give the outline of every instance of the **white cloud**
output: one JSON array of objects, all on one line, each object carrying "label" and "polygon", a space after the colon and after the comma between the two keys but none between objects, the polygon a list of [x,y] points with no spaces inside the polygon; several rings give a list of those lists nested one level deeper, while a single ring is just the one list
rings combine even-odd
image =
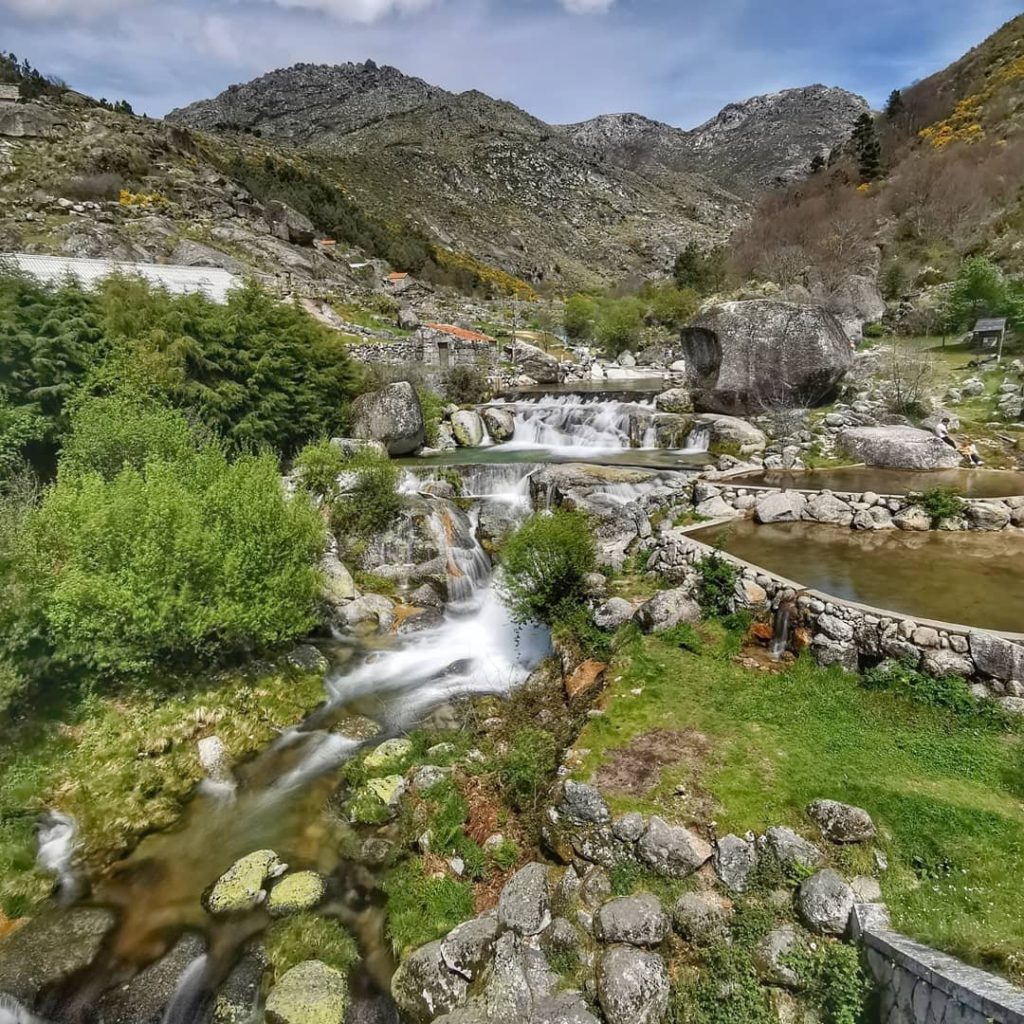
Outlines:
[{"label": "white cloud", "polygon": [[424,10],[434,5],[437,0],[272,0],[278,6],[288,8],[297,8],[323,12],[345,20],[365,24],[370,24],[389,15],[412,13]]},{"label": "white cloud", "polygon": [[25,18],[44,20],[70,16],[86,20],[110,13],[131,6],[138,6],[148,0],[0,0],[0,9],[6,9]]},{"label": "white cloud", "polygon": [[608,11],[616,0],[560,0],[564,8],[571,13],[576,14],[589,14],[604,13]]}]

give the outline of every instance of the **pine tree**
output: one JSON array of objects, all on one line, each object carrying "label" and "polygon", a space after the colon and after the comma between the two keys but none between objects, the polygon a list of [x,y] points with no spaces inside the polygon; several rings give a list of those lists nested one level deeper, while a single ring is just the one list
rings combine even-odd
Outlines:
[{"label": "pine tree", "polygon": [[906,112],[906,107],[902,96],[902,92],[898,89],[894,89],[890,94],[886,104],[885,113],[886,118],[891,121],[895,120]]},{"label": "pine tree", "polygon": [[859,171],[862,182],[872,182],[882,175],[881,155],[881,147],[875,126],[874,118],[869,112],[865,112],[858,119],[855,125],[852,137],[853,148],[858,160]]}]

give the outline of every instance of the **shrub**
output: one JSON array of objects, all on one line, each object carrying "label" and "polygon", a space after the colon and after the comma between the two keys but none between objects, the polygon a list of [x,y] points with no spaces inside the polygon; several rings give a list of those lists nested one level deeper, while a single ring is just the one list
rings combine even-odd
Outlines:
[{"label": "shrub", "polygon": [[114,479],[125,467],[140,470],[151,460],[178,462],[189,458],[196,449],[195,435],[183,415],[151,399],[125,393],[102,397],[89,397],[74,406],[70,417],[71,431],[61,456],[60,471],[66,475],[97,473],[107,480]]},{"label": "shrub", "polygon": [[490,392],[486,376],[479,367],[472,365],[458,365],[449,370],[443,381],[443,392],[448,401],[458,405],[478,405],[488,400]]},{"label": "shrub", "polygon": [[338,534],[346,532],[361,536],[370,536],[387,528],[396,518],[402,506],[402,498],[398,492],[399,470],[387,455],[371,448],[364,448],[346,462],[345,469],[356,473],[355,483],[335,503],[332,526]]},{"label": "shrub", "polygon": [[517,810],[535,810],[545,795],[558,765],[558,748],[555,738],[548,732],[535,728],[522,728],[512,735],[506,752],[497,759],[495,766],[496,777],[504,795]]},{"label": "shrub", "polygon": [[79,176],[68,181],[63,190],[67,197],[81,201],[103,202],[117,200],[124,186],[124,180],[119,174],[107,172],[103,173]]},{"label": "shrub", "polygon": [[109,480],[98,473],[60,474],[57,482],[22,520],[11,565],[7,632],[21,653],[35,636],[44,636],[49,652],[61,663],[103,673],[122,675],[144,671],[156,665],[204,661],[272,646],[308,631],[316,622],[315,607],[322,584],[316,566],[324,545],[324,526],[306,498],[286,499],[274,458],[245,456],[232,463],[216,446],[209,446],[179,461],[149,460],[142,469],[126,468]]},{"label": "shrub", "polygon": [[426,387],[420,387],[416,389],[423,415],[425,428],[425,442],[428,447],[438,447],[440,440],[439,428],[444,416],[445,400],[436,392]]},{"label": "shrub", "polygon": [[863,1013],[870,987],[856,947],[833,941],[826,942],[803,948],[786,958],[806,986],[806,994],[824,1024],[858,1024],[863,1018]]},{"label": "shrub", "polygon": [[501,594],[516,621],[523,623],[535,621],[550,624],[570,615],[585,598],[584,576],[594,570],[596,559],[595,545],[586,516],[577,511],[559,509],[551,513],[539,513],[530,517],[517,533],[507,540],[501,552],[502,564]]},{"label": "shrub", "polygon": [[327,502],[334,502],[338,496],[338,478],[345,470],[348,462],[342,450],[329,439],[325,438],[304,447],[296,458],[293,467],[298,476],[300,484],[307,492]]},{"label": "shrub", "polygon": [[869,322],[864,325],[862,334],[865,338],[872,339],[880,338],[885,336],[887,332],[883,324],[879,322]]},{"label": "shrub", "polygon": [[706,615],[715,617],[727,615],[732,611],[735,595],[735,588],[739,575],[739,570],[735,565],[724,558],[720,551],[714,550],[697,561],[694,566],[698,574],[698,601]]},{"label": "shrub", "polygon": [[924,492],[916,503],[929,514],[933,528],[937,527],[943,519],[959,517],[963,513],[965,506],[963,499],[951,488],[936,487]]}]

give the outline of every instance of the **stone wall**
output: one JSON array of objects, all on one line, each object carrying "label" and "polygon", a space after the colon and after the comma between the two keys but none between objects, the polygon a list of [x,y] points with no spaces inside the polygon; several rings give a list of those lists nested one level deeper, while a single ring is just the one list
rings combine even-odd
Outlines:
[{"label": "stone wall", "polygon": [[[851,671],[886,658],[904,659],[933,676],[959,675],[976,681],[976,695],[996,697],[1008,711],[1024,714],[1024,635],[992,633],[962,625],[910,618],[898,612],[872,608],[809,589],[728,554],[722,554],[742,570],[737,592],[739,602],[749,605],[766,604],[776,607],[784,598],[795,596],[800,610],[800,622],[817,662],[824,665],[837,664]],[[670,579],[686,577],[691,565],[713,549],[689,535],[689,528],[666,531],[656,539],[646,568]]]},{"label": "stone wall", "polygon": [[[861,530],[899,529],[913,531],[926,531],[932,528],[930,516],[907,495],[881,495],[870,492],[843,492],[783,489],[753,485],[730,485],[726,478],[713,481],[700,481],[695,485],[693,499],[696,513],[712,518],[740,515],[751,515],[760,522],[805,521],[846,526]],[[938,529],[954,531],[970,530],[993,531],[1024,527],[1024,496],[1003,498],[965,499],[962,516],[943,519],[938,525]]]},{"label": "stone wall", "polygon": [[895,932],[868,928],[860,937],[868,968],[878,987],[880,996],[879,1024],[1024,1024],[1024,992],[1002,979],[965,964],[948,955],[917,943]]},{"label": "stone wall", "polygon": [[412,338],[390,341],[368,339],[351,343],[347,348],[353,358],[363,362],[396,365],[419,363],[433,369],[445,369],[450,366],[471,364],[492,367],[497,363],[500,353],[498,344],[470,342],[422,329]]}]

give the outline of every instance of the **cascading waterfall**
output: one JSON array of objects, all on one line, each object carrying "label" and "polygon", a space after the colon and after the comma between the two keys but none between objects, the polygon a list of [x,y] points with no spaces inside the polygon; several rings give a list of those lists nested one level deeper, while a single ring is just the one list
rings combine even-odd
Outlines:
[{"label": "cascading waterfall", "polygon": [[48,810],[41,817],[37,827],[37,863],[42,870],[55,875],[58,885],[58,901],[62,904],[72,903],[80,894],[83,886],[72,865],[77,839],[77,827],[73,818],[58,811]]},{"label": "cascading waterfall", "polygon": [[772,657],[776,660],[781,660],[788,647],[790,633],[792,625],[794,607],[793,602],[785,600],[779,604],[774,613],[772,638],[769,650]]},{"label": "cascading waterfall", "polygon": [[516,417],[515,437],[502,447],[511,450],[542,449],[552,451],[567,449],[605,451],[634,447],[657,448],[656,430],[650,419],[655,411],[653,400],[630,403],[591,399],[576,395],[564,395],[511,403],[508,407]]},{"label": "cascading waterfall", "polygon": [[687,440],[687,450],[698,452],[705,452],[709,451],[711,439],[710,427],[702,425],[697,425],[690,433]]}]

